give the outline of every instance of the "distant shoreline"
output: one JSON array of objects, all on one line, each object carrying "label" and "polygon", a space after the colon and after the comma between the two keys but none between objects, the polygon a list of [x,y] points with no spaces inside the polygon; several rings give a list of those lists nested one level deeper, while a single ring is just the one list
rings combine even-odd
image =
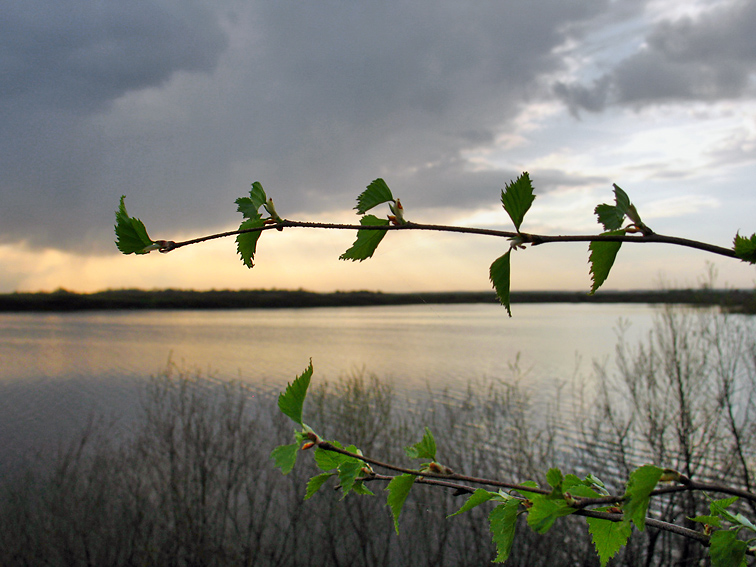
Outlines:
[{"label": "distant shoreline", "polygon": [[[0,294],[0,312],[61,312],[106,310],[239,309],[301,308],[426,304],[452,304],[493,303],[497,302],[494,292],[435,292],[389,293],[366,291],[354,291],[322,293],[299,290],[216,290],[210,291],[125,289],[104,291],[93,293],[75,293],[64,290],[46,293],[20,293]],[[524,303],[628,303],[661,304],[718,305],[733,311],[756,313],[756,292],[752,290],[672,289],[668,290],[616,291],[601,291],[592,297],[584,291],[523,291],[511,293],[511,304]]]}]

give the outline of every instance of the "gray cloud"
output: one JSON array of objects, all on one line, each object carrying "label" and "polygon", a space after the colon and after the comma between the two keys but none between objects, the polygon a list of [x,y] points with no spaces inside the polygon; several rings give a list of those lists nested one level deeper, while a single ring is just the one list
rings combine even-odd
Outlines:
[{"label": "gray cloud", "polygon": [[735,0],[709,10],[695,19],[687,17],[674,21],[663,21],[656,25],[647,36],[645,44],[637,53],[622,61],[613,69],[587,86],[579,83],[556,83],[554,91],[576,115],[580,109],[600,113],[608,104],[621,104],[637,106],[667,102],[695,100],[706,101],[738,98],[755,94],[751,80],[756,69],[756,3],[749,0]]},{"label": "gray cloud", "polygon": [[159,85],[167,80],[177,71],[211,71],[226,45],[225,37],[209,11],[195,2],[135,0],[127,2],[68,0],[53,2],[46,0],[27,0],[6,5],[0,18],[0,72],[3,78],[0,99],[5,107],[22,99],[26,106],[62,108],[91,112],[129,91]]},{"label": "gray cloud", "polygon": [[29,240],[32,244],[80,248],[110,246],[113,211],[122,192],[128,195],[127,206],[151,225],[158,219],[163,233],[194,227],[197,232],[235,217],[233,200],[244,193],[252,180],[262,180],[282,211],[312,214],[335,207],[350,209],[359,190],[380,175],[419,207],[466,206],[495,201],[502,185],[517,173],[471,173],[461,153],[489,143],[525,103],[542,94],[542,78],[563,65],[554,49],[608,6],[606,1],[521,0],[473,5],[425,0],[384,5],[364,1],[301,3],[273,0],[250,3],[215,3],[211,10],[196,4],[141,0],[137,3],[99,4],[90,14],[81,2],[48,13],[46,4],[26,3],[0,19],[3,52],[2,105],[0,241]]}]

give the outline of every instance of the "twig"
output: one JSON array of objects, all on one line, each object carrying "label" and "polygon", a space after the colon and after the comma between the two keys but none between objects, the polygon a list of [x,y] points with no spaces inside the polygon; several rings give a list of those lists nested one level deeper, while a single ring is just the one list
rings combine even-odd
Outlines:
[{"label": "twig", "polygon": [[469,227],[414,223],[410,222],[399,225],[378,226],[284,220],[277,223],[246,229],[223,232],[180,242],[162,241],[160,252],[166,253],[188,245],[251,232],[260,232],[273,229],[280,230],[287,228],[305,228],[347,230],[376,230],[387,231],[420,230],[482,235],[503,238],[519,238],[521,242],[535,245],[558,242],[612,242],[657,243],[681,246],[700,250],[731,258],[736,258],[734,250],[698,241],[652,233],[644,235],[609,235],[605,234],[587,235],[543,235]]}]

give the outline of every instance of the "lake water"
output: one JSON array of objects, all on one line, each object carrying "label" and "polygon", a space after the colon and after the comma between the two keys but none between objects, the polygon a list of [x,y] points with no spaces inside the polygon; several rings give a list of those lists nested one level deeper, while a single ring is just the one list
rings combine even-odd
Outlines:
[{"label": "lake water", "polygon": [[92,415],[106,415],[128,420],[136,411],[144,382],[165,368],[169,360],[184,368],[196,370],[222,380],[239,380],[266,390],[279,389],[304,370],[312,357],[315,382],[365,371],[390,380],[407,397],[424,395],[428,387],[461,393],[471,381],[511,379],[510,365],[518,359],[526,373],[521,385],[539,394],[553,395],[576,377],[590,387],[592,360],[611,360],[617,340],[616,329],[620,319],[630,326],[626,336],[638,340],[651,328],[657,307],[642,305],[517,304],[512,319],[500,305],[430,305],[266,310],[94,312],[53,314],[0,314],[0,459],[9,464],[37,450],[48,451],[79,428]]}]

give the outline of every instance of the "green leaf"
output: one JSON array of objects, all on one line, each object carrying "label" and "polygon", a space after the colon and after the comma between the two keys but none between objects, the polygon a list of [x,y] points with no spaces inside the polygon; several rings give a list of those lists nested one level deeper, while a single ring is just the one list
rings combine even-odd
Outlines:
[{"label": "green leaf", "polygon": [[728,530],[717,530],[711,534],[709,551],[711,559],[711,563],[712,567],[736,567],[742,565],[747,565],[745,557],[746,556],[747,546],[746,542],[738,539],[735,532]]},{"label": "green leaf", "polygon": [[632,521],[641,532],[645,529],[645,521],[649,503],[650,493],[654,490],[664,470],[653,465],[644,465],[633,471],[629,477],[625,494],[625,499],[622,505],[625,521]]},{"label": "green leaf", "polygon": [[299,447],[298,443],[294,443],[289,445],[284,445],[276,447],[271,453],[271,457],[274,461],[276,467],[281,469],[282,474],[286,475],[292,470],[295,464]]},{"label": "green leaf", "polygon": [[470,496],[460,509],[456,512],[446,517],[449,518],[466,512],[492,499],[499,498],[498,493],[489,491],[478,487]]},{"label": "green leaf", "polygon": [[351,491],[355,484],[357,477],[361,474],[364,462],[358,460],[353,458],[347,457],[345,462],[341,463],[338,469],[338,474],[340,482],[344,497]]},{"label": "green leaf", "polygon": [[306,494],[304,499],[306,500],[312,497],[323,485],[330,478],[335,475],[333,473],[323,473],[313,477],[308,481]]},{"label": "green leaf", "polygon": [[125,205],[125,196],[121,196],[119,208],[115,213],[116,221],[115,228],[116,240],[115,242],[118,249],[124,254],[146,254],[152,249],[156,249],[157,245],[150,238],[142,221],[137,218],[129,217]]},{"label": "green leaf", "polygon": [[[607,520],[596,518],[587,518],[588,527],[595,547],[600,559],[602,567],[605,567],[610,559],[625,545],[632,532],[632,525],[628,522],[614,522]],[[598,511],[606,511],[606,508],[602,508]]]},{"label": "green leaf", "polygon": [[491,265],[489,271],[489,276],[500,302],[506,309],[510,317],[512,317],[510,303],[510,258],[511,250],[497,259]]},{"label": "green leaf", "polygon": [[496,563],[504,563],[509,557],[514,539],[516,527],[517,514],[520,502],[517,498],[512,498],[493,509],[489,515],[489,524],[493,541],[497,548],[497,555],[493,562]]},{"label": "green leaf", "polygon": [[[262,231],[255,231],[238,234],[236,238],[237,246],[237,251],[240,255],[244,265],[251,269],[254,265],[254,255],[256,251],[256,246]],[[264,221],[260,218],[252,218],[243,221],[239,226],[239,230],[245,230],[264,226]]]},{"label": "green leaf", "polygon": [[733,248],[736,256],[743,261],[752,264],[756,263],[756,234],[752,234],[750,238],[742,237],[737,233],[734,239]]},{"label": "green leaf", "polygon": [[[344,260],[362,261],[371,257],[386,234],[385,230],[359,230],[356,240],[352,246],[338,258]],[[389,226],[389,219],[380,219],[372,215],[366,215],[360,219],[361,226]]]},{"label": "green leaf", "polygon": [[721,527],[721,518],[718,516],[705,515],[701,515],[689,519],[692,521],[696,522],[710,525],[716,527]]},{"label": "green leaf", "polygon": [[593,480],[587,477],[583,480],[579,479],[576,475],[572,474],[565,475],[565,476],[561,486],[561,491],[566,494],[568,491],[571,496],[576,497],[595,498],[601,495],[595,490],[600,487],[593,482]]},{"label": "green leaf", "polygon": [[576,509],[570,506],[564,498],[555,498],[550,495],[540,495],[531,497],[532,506],[528,511],[527,523],[535,532],[543,534],[547,532],[558,518],[574,513]]},{"label": "green leaf", "polygon": [[393,196],[388,186],[382,178],[378,178],[368,185],[365,191],[360,194],[357,199],[358,204],[355,208],[359,214],[364,215],[367,211],[376,206],[394,200]]},{"label": "green leaf", "polygon": [[617,184],[613,184],[615,199],[616,207],[625,214],[627,214],[632,206],[632,205],[628,196]]},{"label": "green leaf", "polygon": [[425,433],[421,441],[411,446],[405,447],[404,449],[407,456],[412,459],[430,459],[435,462],[436,458],[436,444],[433,436],[429,428],[425,427]]},{"label": "green leaf", "polygon": [[284,392],[279,395],[278,402],[279,410],[299,425],[303,425],[302,416],[302,409],[313,371],[312,361],[310,361],[308,368],[290,384],[288,384]]},{"label": "green leaf", "polygon": [[374,493],[365,486],[363,480],[359,480],[355,482],[352,488],[352,491],[358,494],[363,495],[367,495],[374,496]]},{"label": "green leaf", "polygon": [[557,492],[561,492],[562,483],[564,479],[563,475],[559,468],[551,468],[547,473],[546,479],[549,485]]},{"label": "green leaf", "polygon": [[[324,471],[331,471],[338,468],[340,464],[350,457],[331,451],[316,447],[314,454],[314,459],[318,468]],[[338,448],[342,448],[341,444],[335,441],[331,443]]]},{"label": "green leaf", "polygon": [[518,233],[525,215],[534,201],[535,197],[532,184],[528,172],[524,172],[514,181],[506,185],[501,194],[501,200],[504,208],[509,215]]},{"label": "green leaf", "polygon": [[610,231],[620,229],[625,217],[625,213],[621,211],[615,206],[605,204],[601,204],[596,207],[594,211],[598,218],[598,222],[603,225],[605,231]]},{"label": "green leaf", "polygon": [[[621,246],[622,242],[592,241],[589,246],[590,255],[589,257],[591,278],[593,282],[589,295],[593,295],[604,282],[607,278],[615,260],[617,254]],[[606,235],[625,235],[625,230],[619,230],[602,233]]]},{"label": "green leaf", "polygon": [[396,534],[399,534],[399,527],[398,520],[407,497],[412,487],[416,477],[410,474],[404,474],[393,478],[389,483],[386,489],[389,493],[387,498],[387,502],[392,512]]},{"label": "green leaf", "polygon": [[594,211],[598,218],[598,222],[603,225],[605,231],[613,231],[619,229],[622,225],[626,216],[632,214],[634,222],[640,223],[640,218],[631,203],[626,193],[618,186],[614,183],[615,205],[601,204],[596,207]]}]

